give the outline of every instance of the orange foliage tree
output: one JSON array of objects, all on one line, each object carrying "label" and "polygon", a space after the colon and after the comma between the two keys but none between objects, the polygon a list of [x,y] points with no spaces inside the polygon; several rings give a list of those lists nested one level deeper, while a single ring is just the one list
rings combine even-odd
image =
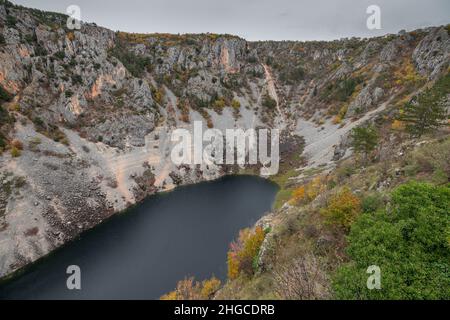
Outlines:
[{"label": "orange foliage tree", "polygon": [[293,191],[292,197],[290,202],[293,204],[305,204],[315,199],[318,195],[326,190],[326,177],[317,176],[310,181],[306,184],[299,187]]},{"label": "orange foliage tree", "polygon": [[331,198],[326,208],[322,209],[322,213],[329,223],[343,228],[348,230],[353,222],[361,211],[361,206],[360,199],[353,194],[350,189],[346,187],[339,192]]},{"label": "orange foliage tree", "polygon": [[228,279],[236,279],[242,271],[245,275],[253,275],[255,268],[254,261],[258,256],[261,245],[265,237],[265,231],[258,225],[252,233],[248,228],[241,230],[237,241],[231,243],[227,261],[228,263]]},{"label": "orange foliage tree", "polygon": [[209,279],[205,280],[201,282],[195,281],[193,277],[185,278],[185,279],[178,282],[175,290],[168,293],[160,298],[162,300],[204,300],[211,299],[220,287],[221,283],[217,278],[213,277]]}]

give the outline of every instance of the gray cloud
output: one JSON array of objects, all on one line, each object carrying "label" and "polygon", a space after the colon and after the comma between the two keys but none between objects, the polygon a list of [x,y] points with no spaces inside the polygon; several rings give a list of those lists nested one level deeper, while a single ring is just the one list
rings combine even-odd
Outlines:
[{"label": "gray cloud", "polygon": [[[177,33],[202,33],[206,32],[235,34],[250,40],[327,40],[353,36],[368,37],[397,32],[402,29],[410,30],[423,27],[450,23],[450,1],[445,0],[301,0],[142,0],[115,1],[111,0],[40,0],[13,0],[13,2],[21,5],[65,13],[67,7],[72,4],[80,6],[82,13],[82,20],[96,23],[114,30],[144,33],[160,32]],[[366,8],[373,3],[381,7],[382,30],[367,30],[366,25]]]}]

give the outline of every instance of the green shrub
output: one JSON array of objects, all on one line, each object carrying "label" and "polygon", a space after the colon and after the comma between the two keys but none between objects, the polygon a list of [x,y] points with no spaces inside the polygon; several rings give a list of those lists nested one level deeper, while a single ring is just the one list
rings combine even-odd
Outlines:
[{"label": "green shrub", "polygon": [[0,84],[0,102],[8,102],[12,100],[12,95],[5,89]]},{"label": "green shrub", "polygon": [[48,51],[40,44],[38,43],[35,47],[35,55],[38,56],[44,56],[48,55]]},{"label": "green shrub", "polygon": [[63,60],[65,57],[65,52],[63,51],[59,51],[57,52],[53,55],[53,56],[58,59],[61,60]]},{"label": "green shrub", "polygon": [[321,98],[326,101],[338,100],[343,102],[347,100],[354,92],[358,84],[362,83],[362,79],[358,77],[356,78],[349,78],[342,80],[338,80],[337,82],[328,84],[322,92],[321,94]]},{"label": "green shrub", "polygon": [[382,207],[383,203],[382,196],[378,193],[374,193],[368,195],[363,198],[361,202],[361,206],[362,212],[366,213],[370,213],[375,212]]},{"label": "green shrub", "polygon": [[36,35],[34,34],[27,34],[24,36],[24,40],[28,43],[31,44],[37,40]]},{"label": "green shrub", "polygon": [[0,132],[0,153],[4,151],[4,150],[7,145],[7,140],[5,136]]},{"label": "green shrub", "polygon": [[336,94],[338,100],[342,101],[346,101],[353,93],[354,92],[357,85],[361,82],[359,79],[355,79],[351,78],[352,79],[347,79],[340,83]]},{"label": "green shrub", "polygon": [[17,19],[13,16],[9,15],[7,15],[6,20],[6,25],[11,28],[15,27],[17,23]]},{"label": "green shrub", "polygon": [[336,177],[339,183],[343,181],[351,176],[356,173],[356,166],[352,163],[347,163],[345,162],[338,167],[337,168],[335,172],[336,172]]},{"label": "green shrub", "polygon": [[35,126],[38,131],[45,130],[46,130],[46,125],[44,121],[39,117],[35,117],[32,119],[32,123],[33,122]]},{"label": "green shrub", "polygon": [[77,84],[81,84],[83,83],[83,79],[82,79],[81,75],[75,74],[73,76],[72,74],[71,81],[72,79],[72,84],[76,85]]},{"label": "green shrub", "polygon": [[293,68],[288,68],[287,70],[283,70],[280,74],[280,80],[283,82],[290,84],[303,80],[305,75],[305,72],[303,68],[304,67],[298,66]]},{"label": "green shrub", "polygon": [[11,124],[15,122],[15,118],[9,114],[10,113],[1,106],[0,107],[0,126],[1,126],[5,124]]},{"label": "green shrub", "polygon": [[271,97],[269,96],[271,95],[265,94],[262,101],[262,106],[268,109],[272,109],[271,110],[275,109],[276,105],[276,101]]},{"label": "green shrub", "polygon": [[[348,239],[348,254],[352,260],[340,268],[334,277],[333,286],[336,297],[344,299],[448,299],[450,295],[450,186],[436,186],[415,182],[411,182],[398,187],[392,194],[392,202],[389,211],[362,214],[352,226]],[[381,271],[381,290],[368,290],[366,283],[368,278],[367,269],[371,264],[379,267]]]}]

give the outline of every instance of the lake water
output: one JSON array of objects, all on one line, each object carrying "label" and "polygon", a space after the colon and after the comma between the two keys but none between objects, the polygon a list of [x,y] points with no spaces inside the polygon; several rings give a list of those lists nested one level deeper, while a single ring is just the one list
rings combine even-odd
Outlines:
[{"label": "lake water", "polygon": [[[277,186],[261,178],[248,176],[229,176],[216,181],[178,188],[174,191],[150,197],[140,204],[123,214],[117,215],[93,229],[84,233],[77,239],[32,266],[16,278],[0,286],[0,299],[156,299],[175,288],[177,281],[191,275],[200,281],[214,275],[222,280],[226,278],[226,254],[230,243],[237,235],[240,229],[251,226],[271,208],[277,191]],[[81,290],[68,290],[66,286],[67,275],[66,270],[69,265],[78,265],[81,270]]]}]

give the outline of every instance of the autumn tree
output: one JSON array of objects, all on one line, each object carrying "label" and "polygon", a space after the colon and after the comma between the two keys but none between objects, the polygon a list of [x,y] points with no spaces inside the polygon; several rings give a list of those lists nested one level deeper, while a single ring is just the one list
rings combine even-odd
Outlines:
[{"label": "autumn tree", "polygon": [[209,279],[205,280],[201,282],[195,281],[193,277],[186,278],[178,282],[175,290],[168,293],[164,295],[159,299],[164,300],[204,300],[211,299],[220,287],[221,283],[217,278],[213,277]]},{"label": "autumn tree", "polygon": [[319,176],[317,176],[307,183],[297,188],[293,191],[291,202],[295,204],[304,204],[312,201],[322,192],[326,190],[326,178]]},{"label": "autumn tree", "polygon": [[345,187],[331,198],[326,208],[322,209],[321,214],[326,218],[328,223],[348,230],[358,215],[361,211],[361,204],[359,198],[354,195],[349,188]]},{"label": "autumn tree", "polygon": [[228,253],[228,257],[227,261],[228,265],[228,278],[233,279],[237,278],[241,272],[247,275],[253,275],[255,269],[255,265],[254,263],[258,256],[261,245],[265,237],[265,231],[259,226],[252,232],[248,229],[241,230],[238,240],[234,242],[230,245],[230,249]]}]

